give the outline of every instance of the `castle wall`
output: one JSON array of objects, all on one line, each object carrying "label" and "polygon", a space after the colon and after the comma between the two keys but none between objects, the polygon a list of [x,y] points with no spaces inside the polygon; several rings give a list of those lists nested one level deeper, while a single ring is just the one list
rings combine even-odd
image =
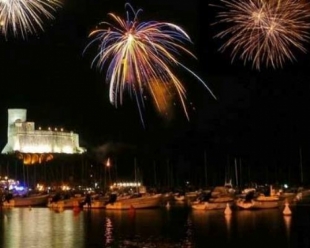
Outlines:
[{"label": "castle wall", "polygon": [[62,132],[50,131],[45,131],[38,130],[30,132],[23,132],[17,133],[16,138],[15,144],[13,144],[13,149],[21,152],[28,153],[76,153],[78,148],[79,148],[78,143],[78,135],[73,133]]},{"label": "castle wall", "polygon": [[79,147],[79,138],[78,134],[72,132],[68,132],[47,130],[35,130],[35,122],[26,122],[26,110],[20,109],[9,109],[8,112],[9,113],[8,120],[8,142],[4,149],[3,149],[2,153],[8,153],[12,152],[17,151],[24,153],[66,153],[70,154],[75,153],[82,153],[86,150]]}]

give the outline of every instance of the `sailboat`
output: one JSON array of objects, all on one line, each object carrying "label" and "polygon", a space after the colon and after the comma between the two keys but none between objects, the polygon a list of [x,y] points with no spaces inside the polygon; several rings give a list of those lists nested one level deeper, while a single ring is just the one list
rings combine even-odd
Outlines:
[{"label": "sailboat", "polygon": [[[308,188],[305,189],[303,186],[302,187],[298,189],[298,193],[297,193],[295,198],[294,200],[300,203],[303,202],[307,202],[307,204],[310,200],[310,189]],[[300,162],[300,179],[302,185],[304,183],[303,167],[302,158],[302,150],[301,146],[299,150]]]}]

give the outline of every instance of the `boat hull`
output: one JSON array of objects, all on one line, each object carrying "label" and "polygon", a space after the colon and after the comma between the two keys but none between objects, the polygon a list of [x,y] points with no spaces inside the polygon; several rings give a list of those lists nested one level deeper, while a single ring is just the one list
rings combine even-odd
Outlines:
[{"label": "boat hull", "polygon": [[206,207],[207,203],[203,203],[205,202],[201,203],[195,203],[191,205],[192,209],[197,210],[206,210]]},{"label": "boat hull", "polygon": [[72,198],[64,200],[60,200],[56,202],[51,202],[46,205],[50,208],[70,208],[79,207],[81,202],[83,201],[85,197],[76,197]]},{"label": "boat hull", "polygon": [[226,208],[226,207],[228,203],[230,207],[232,207],[234,203],[233,200],[229,200],[229,201],[210,202],[206,202],[194,203],[191,205],[192,209],[199,210],[221,210]]},{"label": "boat hull", "polygon": [[99,200],[96,200],[92,201],[90,205],[86,204],[83,205],[83,209],[102,209],[106,208],[106,201]]},{"label": "boat hull", "polygon": [[162,198],[161,194],[156,194],[158,195],[150,196],[145,196],[136,198],[132,198],[120,200],[113,203],[109,203],[106,205],[106,209],[111,210],[123,210],[136,209],[140,209],[155,208],[160,207],[162,202]]},{"label": "boat hull", "polygon": [[238,200],[236,203],[237,206],[242,209],[268,209],[279,208],[280,206],[280,201],[261,201],[253,200],[249,202],[246,202],[242,200]]},{"label": "boat hull", "polygon": [[49,196],[48,194],[44,195],[27,197],[16,197],[9,201],[9,202],[7,201],[3,202],[3,207],[20,207],[39,206],[46,206]]},{"label": "boat hull", "polygon": [[228,201],[230,202],[208,202],[208,204],[206,206],[206,210],[222,210],[226,208],[226,207],[228,203],[231,208],[233,204],[233,201]]},{"label": "boat hull", "polygon": [[178,202],[184,202],[185,200],[185,196],[183,195],[181,196],[174,196],[174,200]]}]

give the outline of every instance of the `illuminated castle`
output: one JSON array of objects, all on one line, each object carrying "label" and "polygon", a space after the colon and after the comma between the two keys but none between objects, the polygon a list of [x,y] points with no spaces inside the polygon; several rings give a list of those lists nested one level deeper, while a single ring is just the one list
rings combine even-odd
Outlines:
[{"label": "illuminated castle", "polygon": [[63,129],[57,130],[56,128],[54,131],[49,128],[48,130],[35,130],[35,122],[26,122],[27,110],[25,109],[8,109],[8,140],[6,145],[2,151],[5,154],[14,152],[27,153],[68,153],[66,154],[82,153],[86,151],[84,148],[79,147],[79,138],[78,134],[71,132],[64,132]]}]

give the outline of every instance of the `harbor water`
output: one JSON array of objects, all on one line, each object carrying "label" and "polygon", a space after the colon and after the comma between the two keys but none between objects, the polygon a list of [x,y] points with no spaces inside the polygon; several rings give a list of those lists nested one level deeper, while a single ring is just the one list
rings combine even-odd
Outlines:
[{"label": "harbor water", "polygon": [[284,216],[280,209],[250,211],[246,210],[233,211],[231,215],[225,215],[223,211],[217,211],[194,210],[182,205],[176,205],[169,208],[162,207],[158,209],[142,210],[84,210],[72,209],[68,210],[60,209],[56,211],[45,208],[0,208],[0,248],[72,248],[113,247],[117,248],[136,247],[146,248],[185,247],[249,247],[253,248],[296,247],[310,247],[310,207],[305,206],[292,209],[292,216]]}]

